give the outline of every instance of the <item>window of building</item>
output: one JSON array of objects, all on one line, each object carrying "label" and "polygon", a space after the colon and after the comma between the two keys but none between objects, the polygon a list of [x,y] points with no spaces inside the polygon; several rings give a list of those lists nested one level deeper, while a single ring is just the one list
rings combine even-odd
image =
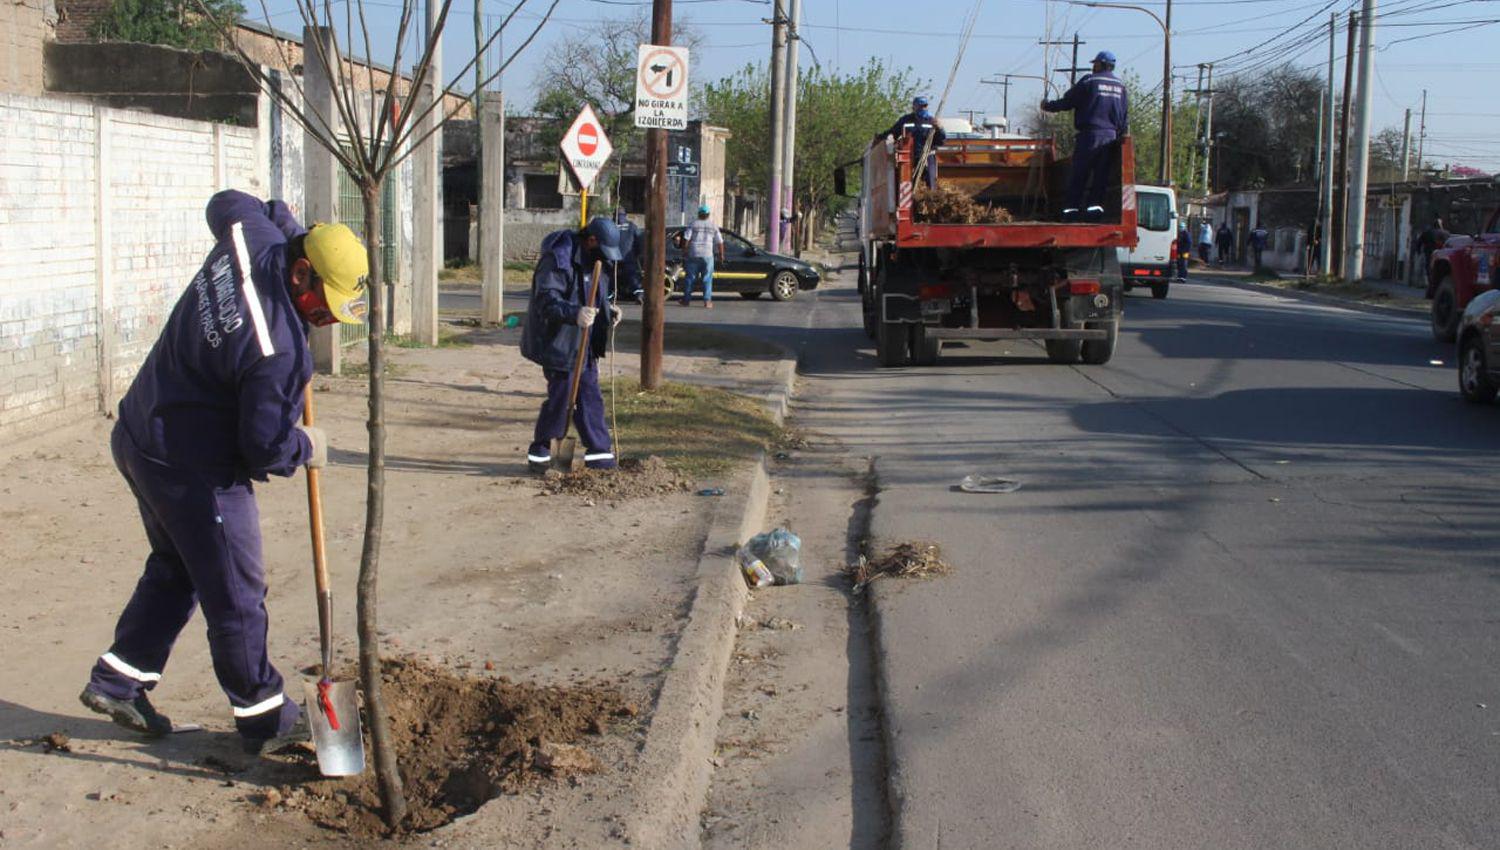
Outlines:
[{"label": "window of building", "polygon": [[525,189],[525,208],[530,209],[555,210],[563,208],[563,198],[557,189],[558,179],[557,175],[541,173],[524,175]]},{"label": "window of building", "polygon": [[618,193],[619,201],[627,213],[636,214],[644,214],[646,210],[646,190],[647,180],[642,176],[627,176],[620,177]]}]

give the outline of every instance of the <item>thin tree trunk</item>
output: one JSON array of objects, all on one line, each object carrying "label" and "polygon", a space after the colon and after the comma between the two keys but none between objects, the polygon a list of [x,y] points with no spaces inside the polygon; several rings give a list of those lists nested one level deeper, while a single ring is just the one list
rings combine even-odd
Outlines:
[{"label": "thin tree trunk", "polygon": [[361,181],[369,275],[367,279],[369,372],[369,440],[366,525],[357,588],[357,624],[360,666],[373,748],[375,771],[384,808],[384,821],[394,830],[405,818],[407,806],[382,694],[381,665],[377,612],[377,588],[384,505],[385,433],[383,410],[384,283],[380,181]]}]

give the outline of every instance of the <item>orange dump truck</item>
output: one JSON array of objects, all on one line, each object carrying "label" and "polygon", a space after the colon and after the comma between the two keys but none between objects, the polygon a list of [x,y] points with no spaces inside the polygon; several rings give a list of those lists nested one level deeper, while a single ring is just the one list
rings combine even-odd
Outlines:
[{"label": "orange dump truck", "polygon": [[[983,138],[954,135],[936,151],[938,191],[935,195],[913,181],[916,152],[911,138],[874,143],[862,158],[859,215],[861,247],[859,280],[866,332],[875,339],[880,363],[885,366],[936,364],[944,340],[1040,339],[1053,362],[1103,364],[1113,356],[1123,311],[1122,284],[1116,249],[1137,244],[1132,142],[1127,135],[1112,151],[1119,158],[1106,199],[1103,221],[1066,223],[1059,220],[1071,159],[1059,156],[1052,140],[1015,137]],[[966,223],[938,220],[951,213],[955,201],[1000,223]],[[835,173],[836,190],[842,193],[848,177],[842,168]]]}]

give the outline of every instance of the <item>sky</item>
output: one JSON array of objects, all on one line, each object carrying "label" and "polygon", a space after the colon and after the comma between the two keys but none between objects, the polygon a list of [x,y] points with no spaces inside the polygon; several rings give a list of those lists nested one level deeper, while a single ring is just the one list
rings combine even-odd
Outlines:
[{"label": "sky", "polygon": [[[1038,76],[1070,64],[1072,46],[1044,48],[1037,41],[1082,38],[1081,65],[1099,49],[1112,50],[1120,60],[1118,70],[1135,72],[1144,83],[1159,85],[1162,78],[1162,30],[1148,15],[1136,10],[1086,7],[1056,0],[802,0],[802,63],[852,71],[873,55],[896,67],[911,66],[945,115],[1001,114],[1001,87],[980,82],[1006,73]],[[1500,0],[1383,0],[1377,4],[1372,132],[1402,125],[1405,110],[1410,107],[1415,148],[1423,90],[1427,91],[1425,159],[1500,172],[1500,106],[1485,94],[1500,61],[1493,46],[1500,31]],[[1329,12],[1338,13],[1341,22],[1360,0],[1173,0],[1172,52],[1176,90],[1197,85],[1197,63],[1216,62],[1216,78],[1233,71],[1248,74],[1282,61],[1327,73]],[[748,63],[765,62],[770,52],[770,0],[674,0],[674,16],[697,27],[705,42],[691,57],[690,81],[717,80]],[[588,33],[651,9],[650,0],[560,0],[553,16],[504,74],[503,88],[516,111],[525,112],[535,98],[541,59],[557,40]],[[473,57],[473,0],[454,0],[444,44],[444,64],[452,75]],[[388,46],[374,50],[377,59],[389,57],[401,0],[364,0],[373,39]],[[528,0],[504,33],[504,47],[513,48],[535,27],[552,0]],[[1011,116],[1018,116],[1042,95],[1040,80],[1015,79],[1010,89]],[[272,25],[290,31],[301,27],[293,0],[266,0]],[[488,29],[517,4],[512,0],[480,0]],[[1341,87],[1346,34],[1341,25],[1336,45],[1337,81]],[[977,4],[978,16],[966,47],[962,38],[964,23]],[[260,0],[243,0],[252,19],[264,21]],[[1136,4],[1163,14],[1165,0],[1137,0]]]}]

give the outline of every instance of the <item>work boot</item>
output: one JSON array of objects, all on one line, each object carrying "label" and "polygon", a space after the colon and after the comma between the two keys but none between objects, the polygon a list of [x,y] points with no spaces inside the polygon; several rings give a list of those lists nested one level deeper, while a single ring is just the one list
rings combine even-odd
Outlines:
[{"label": "work boot", "polygon": [[1079,218],[1079,210],[1075,208],[1064,208],[1062,212],[1061,218],[1064,223],[1076,222]]},{"label": "work boot", "polygon": [[309,744],[313,739],[305,711],[287,731],[269,739],[242,737],[243,751],[249,755],[272,754],[291,746],[301,744]]},{"label": "work boot", "polygon": [[84,706],[95,712],[109,716],[116,724],[151,737],[161,737],[171,733],[172,725],[168,718],[158,713],[150,703],[145,693],[140,694],[132,700],[117,699],[102,693],[90,685],[80,694],[80,700]]},{"label": "work boot", "polygon": [[1095,223],[1103,221],[1105,212],[1102,206],[1089,206],[1085,213],[1086,220],[1091,223]]}]

